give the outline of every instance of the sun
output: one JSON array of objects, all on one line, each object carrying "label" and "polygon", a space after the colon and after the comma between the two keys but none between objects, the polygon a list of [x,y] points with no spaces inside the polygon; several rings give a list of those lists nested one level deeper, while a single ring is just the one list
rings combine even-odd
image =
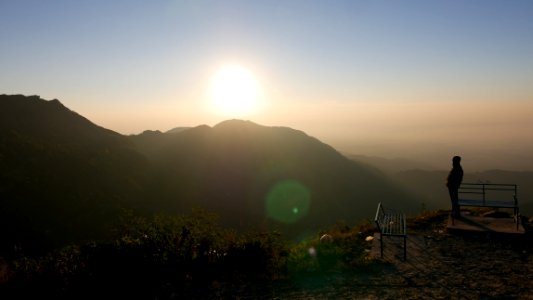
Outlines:
[{"label": "sun", "polygon": [[216,71],[212,78],[210,89],[210,105],[215,113],[231,117],[241,117],[250,115],[258,111],[260,108],[262,100],[261,89],[253,73],[243,66],[237,65],[225,65]]}]

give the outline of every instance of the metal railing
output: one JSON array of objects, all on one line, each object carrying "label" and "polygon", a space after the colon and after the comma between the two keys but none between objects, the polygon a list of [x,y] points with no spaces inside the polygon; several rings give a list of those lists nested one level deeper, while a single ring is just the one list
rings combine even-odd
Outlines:
[{"label": "metal railing", "polygon": [[459,194],[463,194],[480,195],[480,199],[485,206],[487,200],[491,199],[494,200],[495,196],[498,192],[502,192],[507,193],[512,192],[512,198],[517,206],[518,199],[518,185],[514,184],[504,184],[482,183],[462,183],[459,189]]},{"label": "metal railing", "polygon": [[[520,215],[518,201],[518,185],[514,184],[504,184],[482,183],[462,183],[459,189],[459,205],[464,206],[478,206],[500,208],[509,208],[513,209],[517,230],[519,229]],[[474,197],[464,198],[468,195],[472,195]],[[452,214],[452,225],[454,220]]]}]

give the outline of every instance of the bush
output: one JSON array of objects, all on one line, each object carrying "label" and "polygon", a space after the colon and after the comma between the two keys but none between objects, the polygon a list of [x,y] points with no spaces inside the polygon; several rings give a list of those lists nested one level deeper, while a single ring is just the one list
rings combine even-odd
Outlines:
[{"label": "bush", "polygon": [[108,241],[94,242],[66,247],[39,258],[23,258],[14,263],[14,275],[5,291],[21,296],[29,297],[46,295],[71,298],[110,297],[161,297],[162,293],[176,293],[186,295],[199,291],[208,292],[212,282],[221,281],[260,279],[272,279],[284,272],[285,260],[288,252],[280,234],[273,232],[264,233],[252,232],[241,234],[219,226],[215,215],[203,210],[195,210],[191,215],[179,216],[169,216],[157,215],[149,219],[128,213],[123,216],[119,224],[114,230],[115,237]]},{"label": "bush", "polygon": [[[198,209],[189,215],[177,216],[156,215],[150,218],[135,216],[131,212],[125,213],[113,231],[114,237],[109,240],[69,246],[55,251],[39,258],[21,258],[13,263],[13,272],[8,285],[2,286],[0,292],[22,298],[50,296],[56,298],[171,298],[174,294],[187,298],[208,298],[217,293],[216,288],[224,285],[229,288],[258,281],[268,281],[295,276],[356,269],[367,264],[364,238],[373,227],[366,223],[352,228],[340,222],[320,232],[317,238],[291,244],[283,239],[282,235],[274,231],[267,232],[253,231],[242,233],[220,227],[214,214]],[[320,241],[319,237],[327,233],[331,238]]]},{"label": "bush", "polygon": [[[294,245],[290,249],[287,265],[288,271],[290,275],[297,275],[319,273],[334,271],[352,270],[368,263],[366,258],[364,237],[366,232],[371,228],[365,223],[352,228],[341,222],[339,222],[327,230],[320,231],[318,238],[304,241]],[[320,239],[324,234],[328,234],[332,238],[324,239]]]}]

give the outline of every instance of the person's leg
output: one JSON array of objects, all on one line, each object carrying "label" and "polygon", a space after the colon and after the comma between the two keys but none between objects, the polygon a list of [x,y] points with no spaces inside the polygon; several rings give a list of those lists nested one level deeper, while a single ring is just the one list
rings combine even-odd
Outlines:
[{"label": "person's leg", "polygon": [[458,191],[455,189],[450,188],[449,191],[451,201],[452,205],[452,214],[457,217],[460,216],[460,208],[458,204]]},{"label": "person's leg", "polygon": [[457,218],[458,217],[460,216],[460,207],[458,203],[458,190],[454,190],[454,205],[455,207],[454,210]]}]

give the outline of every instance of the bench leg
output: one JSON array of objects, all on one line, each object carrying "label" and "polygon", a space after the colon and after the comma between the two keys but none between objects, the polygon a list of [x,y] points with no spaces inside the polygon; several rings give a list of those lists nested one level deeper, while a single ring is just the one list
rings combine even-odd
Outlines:
[{"label": "bench leg", "polygon": [[519,210],[520,209],[516,208],[515,209],[516,224],[517,232],[519,229],[520,215]]},{"label": "bench leg", "polygon": [[405,235],[404,237],[404,261],[406,261],[406,257],[407,245],[406,241],[407,237]]},{"label": "bench leg", "polygon": [[381,258],[383,258],[383,236],[380,231],[380,246],[381,254]]},{"label": "bench leg", "polygon": [[516,220],[516,229],[518,232],[519,228],[520,220],[521,217],[518,211],[517,211],[515,215],[516,217],[515,216]]}]

